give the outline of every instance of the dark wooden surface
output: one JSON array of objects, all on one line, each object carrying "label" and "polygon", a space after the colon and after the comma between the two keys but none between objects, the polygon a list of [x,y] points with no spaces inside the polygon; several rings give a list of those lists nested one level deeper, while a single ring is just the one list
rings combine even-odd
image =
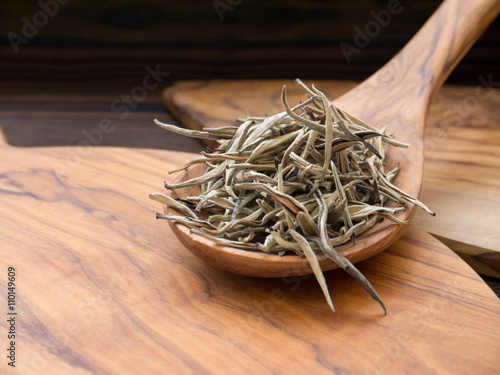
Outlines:
[{"label": "dark wooden surface", "polygon": [[[198,152],[206,148],[196,140],[168,133],[160,129],[151,120],[157,118],[165,122],[177,123],[166,110],[162,102],[160,90],[151,92],[146,100],[138,105],[125,120],[120,120],[118,114],[111,112],[110,103],[122,94],[108,82],[101,82],[102,86],[94,84],[93,90],[74,95],[72,85],[59,85],[58,91],[44,94],[42,90],[36,88],[32,91],[23,93],[24,85],[18,84],[9,86],[14,95],[0,94],[0,123],[9,144],[20,147],[51,146],[74,146],[87,138],[81,133],[98,128],[99,121],[104,118],[112,118],[117,128],[111,133],[103,136],[102,146],[144,147]],[[500,297],[500,282],[497,278],[483,278]]]},{"label": "dark wooden surface", "polygon": [[[142,76],[145,66],[160,64],[164,70],[171,72],[171,79],[240,78],[323,78],[362,80],[375,71],[400,50],[439,5],[440,0],[401,1],[402,11],[392,16],[388,25],[380,30],[358,54],[352,55],[352,62],[348,64],[339,46],[342,41],[354,45],[355,27],[362,29],[374,19],[370,11],[380,12],[387,8],[387,0],[320,1],[286,1],[244,0],[231,11],[227,11],[221,21],[211,1],[199,0],[174,1],[170,0],[122,1],[107,0],[96,2],[73,0],[59,8],[59,12],[42,27],[15,53],[7,36],[10,32],[22,35],[23,17],[29,20],[40,10],[39,2],[28,0],[0,2],[0,81],[28,81],[49,83],[69,81],[79,84],[86,81],[112,78],[131,83]],[[450,82],[476,84],[478,74],[500,75],[500,21],[497,20],[480,39],[450,77]]]},{"label": "dark wooden surface", "polygon": [[88,140],[85,134],[95,134],[99,127],[99,123],[104,119],[110,119],[116,127],[110,134],[103,134],[102,140],[97,146],[114,146],[139,148],[153,148],[195,152],[203,150],[204,146],[196,140],[174,134],[168,134],[153,123],[153,119],[157,118],[161,121],[175,123],[162,104],[159,93],[151,93],[149,98],[138,104],[136,108],[130,110],[130,114],[121,120],[121,113],[114,113],[111,109],[111,103],[120,96],[120,92],[109,92],[98,90],[101,94],[81,94],[73,95],[67,92],[51,93],[43,96],[31,95],[0,95],[0,125],[9,144],[18,147],[53,146],[75,146]]}]

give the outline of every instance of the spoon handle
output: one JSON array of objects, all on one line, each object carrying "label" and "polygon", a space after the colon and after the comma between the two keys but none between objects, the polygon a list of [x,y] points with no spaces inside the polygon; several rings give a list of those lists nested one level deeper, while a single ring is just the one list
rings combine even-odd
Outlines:
[{"label": "spoon handle", "polygon": [[379,70],[353,90],[335,101],[338,106],[345,106],[360,115],[365,111],[383,106],[389,101],[405,107],[407,112],[425,116],[430,102],[450,73],[482,33],[500,12],[500,0],[445,0],[418,32],[403,49]]},{"label": "spoon handle", "polygon": [[500,0],[445,0],[414,37],[393,59],[396,63],[409,65],[404,73],[410,80],[420,80],[419,84],[410,88],[413,90],[412,97],[416,98],[421,97],[429,103],[452,71],[484,31],[496,17],[500,11]]}]

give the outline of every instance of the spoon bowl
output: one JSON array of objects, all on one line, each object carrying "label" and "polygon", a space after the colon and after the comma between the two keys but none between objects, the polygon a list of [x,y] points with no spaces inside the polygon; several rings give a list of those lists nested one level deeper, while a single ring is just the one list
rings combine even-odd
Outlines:
[{"label": "spoon bowl", "polygon": [[[448,75],[479,36],[493,20],[500,10],[500,0],[446,0],[407,45],[380,70],[349,92],[334,100],[335,105],[377,128],[387,127],[387,131],[396,139],[411,144],[410,148],[388,147],[386,155],[386,170],[390,170],[399,162],[400,170],[392,184],[416,198],[420,192],[423,174],[425,119],[430,102]],[[178,238],[192,253],[213,266],[239,274],[264,277],[282,277],[309,274],[313,272],[306,259],[295,255],[280,256],[261,252],[244,250],[218,245],[209,239],[191,233],[187,226],[169,221],[170,226]],[[357,238],[355,245],[351,242],[335,248],[353,263],[369,258],[387,248],[403,234],[406,226],[383,220]],[[198,164],[189,168],[176,179],[175,184],[203,174],[206,167]],[[172,198],[200,194],[199,186],[167,191]],[[322,255],[317,255],[322,271],[338,268],[336,264]],[[413,215],[416,206],[408,203],[406,211],[396,215],[401,220],[409,220]],[[180,214],[165,207],[167,214]]]},{"label": "spoon bowl", "polygon": [[[172,230],[183,245],[195,255],[210,265],[235,273],[249,276],[270,277],[285,277],[309,274],[313,272],[306,259],[295,255],[280,256],[276,254],[245,250],[219,245],[207,238],[191,233],[189,228],[184,225],[169,220],[168,222]],[[400,237],[406,226],[397,225],[387,220],[383,220],[372,228],[358,237],[355,245],[351,242],[335,248],[354,263],[369,258],[387,247]],[[177,178],[173,183],[179,183],[201,175],[205,172],[206,166],[197,164],[190,167]],[[171,198],[199,195],[200,191],[199,185],[166,191]],[[322,254],[318,254],[317,258],[323,271],[338,268],[337,264],[328,259]],[[164,206],[165,213],[171,215],[183,215],[170,207]],[[411,210],[408,210],[398,217],[404,219],[409,216]]]}]

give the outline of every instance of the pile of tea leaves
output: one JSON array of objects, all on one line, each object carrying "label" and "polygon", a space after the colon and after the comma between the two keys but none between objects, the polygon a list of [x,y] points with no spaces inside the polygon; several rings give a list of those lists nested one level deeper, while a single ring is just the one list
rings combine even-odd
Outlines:
[{"label": "pile of tea leaves", "polygon": [[384,169],[384,145],[403,147],[409,146],[376,129],[332,104],[326,96],[314,87],[310,88],[296,80],[308,99],[293,108],[288,105],[285,85],[282,92],[283,113],[264,117],[247,117],[239,127],[206,128],[201,131],[190,130],[154,121],[166,130],[192,137],[218,141],[218,146],[170,173],[182,170],[199,163],[206,165],[206,172],[197,177],[178,184],[165,183],[166,189],[177,189],[198,184],[201,190],[199,195],[174,199],[159,193],[151,194],[150,198],[165,204],[177,211],[180,215],[157,214],[157,218],[172,220],[189,227],[192,233],[208,238],[217,244],[252,251],[274,253],[278,256],[294,254],[307,259],[324,293],[330,308],[334,309],[316,254],[322,253],[354,277],[375,300],[386,310],[381,299],[370,283],[335,247],[352,241],[383,219],[399,224],[407,224],[396,217],[397,213],[405,210],[406,201],[419,206],[430,214],[435,215],[426,206],[391,183],[398,172],[399,165],[386,173]]}]

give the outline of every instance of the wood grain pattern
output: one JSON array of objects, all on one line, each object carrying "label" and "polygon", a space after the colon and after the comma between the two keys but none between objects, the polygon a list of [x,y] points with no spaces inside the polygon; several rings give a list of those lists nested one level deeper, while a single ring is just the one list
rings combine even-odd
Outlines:
[{"label": "wood grain pattern", "polygon": [[[500,116],[497,109],[500,104],[500,90],[490,87],[485,89],[478,80],[478,87],[444,86],[430,107],[426,122],[424,171],[421,198],[426,204],[438,213],[436,217],[417,211],[414,221],[417,226],[445,241],[446,245],[461,255],[478,273],[499,277],[498,260],[500,256],[500,237],[495,227],[498,221],[496,211],[492,207],[500,207]],[[281,112],[280,91],[283,84],[287,84],[290,102],[297,103],[304,95],[291,81],[273,80],[260,81],[254,80],[238,81],[190,81],[179,82],[164,91],[164,100],[171,113],[187,127],[194,129],[236,124],[235,118],[243,116],[246,108],[252,116]],[[342,81],[308,81],[335,99],[356,86],[356,82]],[[478,92],[482,99],[476,101]],[[217,113],[212,109],[218,105]],[[469,107],[471,102],[476,107]]]},{"label": "wood grain pattern", "polygon": [[[500,234],[496,227],[498,223],[498,215],[496,207],[500,207],[500,114],[498,110],[500,103],[500,90],[485,86],[479,81],[477,86],[468,88],[448,87],[435,101],[428,118],[429,129],[426,130],[426,154],[424,176],[424,185],[420,199],[428,201],[439,214],[434,221],[430,221],[423,215],[416,215],[415,224],[440,239],[466,260],[475,270],[481,274],[500,278]],[[445,100],[446,95],[450,100]]]},{"label": "wood grain pattern", "polygon": [[[19,148],[2,145],[0,149],[0,234],[2,242],[1,270],[14,265],[17,275],[18,341],[19,355],[16,369],[10,369],[2,362],[2,374],[48,374],[52,375],[138,373],[158,374],[215,373],[367,373],[433,373],[448,374],[493,373],[498,370],[500,319],[500,301],[476,274],[458,257],[432,237],[412,226],[405,236],[384,252],[359,264],[360,269],[371,281],[386,303],[389,313],[384,318],[378,307],[350,277],[338,270],[325,274],[339,312],[332,315],[314,278],[261,279],[239,276],[212,268],[189,253],[175,238],[165,222],[153,220],[158,204],[148,199],[148,193],[160,189],[167,170],[192,158],[192,154],[171,151],[105,147],[95,148],[79,165],[64,169],[57,166],[65,162],[68,149],[60,147]],[[1,280],[0,299],[6,300],[5,278]],[[0,337],[6,337],[6,320],[0,322]]]},{"label": "wood grain pattern", "polygon": [[[146,197],[149,192],[157,190],[168,169],[194,157],[180,152],[102,147],[84,150],[88,153],[77,165],[67,165],[68,148],[52,147],[26,149],[0,145],[0,233],[4,255],[0,259],[0,268],[17,267],[19,366],[4,372],[29,374],[186,373],[353,373],[493,373],[499,366],[500,302],[472,270],[446,247],[425,233],[413,227],[386,251],[360,264],[360,268],[383,297],[389,309],[388,317],[381,316],[378,308],[355,282],[339,271],[328,272],[327,277],[339,309],[336,315],[331,314],[313,278],[259,279],[233,275],[213,268],[196,259],[176,241],[165,222],[153,220],[152,212],[157,206]],[[1,280],[0,298],[6,302],[6,285]],[[7,322],[2,320],[0,336],[6,337]]]}]

